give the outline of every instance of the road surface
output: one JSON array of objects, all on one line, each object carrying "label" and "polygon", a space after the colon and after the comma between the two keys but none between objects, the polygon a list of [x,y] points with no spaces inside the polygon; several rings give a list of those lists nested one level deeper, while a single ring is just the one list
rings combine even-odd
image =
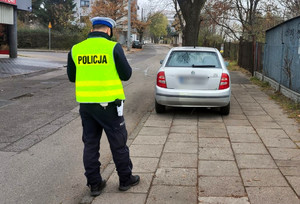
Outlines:
[{"label": "road surface", "polygon": [[[0,169],[0,192],[1,202],[8,203],[77,203],[88,193],[85,183],[82,160],[81,121],[78,112],[78,105],[75,101],[75,94],[74,85],[68,81],[65,67],[37,73],[13,78],[0,79],[0,158],[2,162]],[[133,69],[133,74],[130,80],[124,83],[126,98],[124,114],[129,135],[133,132],[145,114],[154,108],[154,88],[156,77],[156,73],[160,65],[159,61],[165,56],[169,49],[165,46],[153,45],[146,45],[143,50],[127,55],[128,59]],[[66,64],[66,53],[30,52],[23,51],[18,53],[23,57],[48,63],[52,61],[57,64]],[[103,168],[111,161],[111,155],[105,135],[101,142],[101,158]]]}]

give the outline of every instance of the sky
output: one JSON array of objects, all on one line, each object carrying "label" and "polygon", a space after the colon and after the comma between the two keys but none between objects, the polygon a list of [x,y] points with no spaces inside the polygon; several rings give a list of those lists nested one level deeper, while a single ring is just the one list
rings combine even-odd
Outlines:
[{"label": "sky", "polygon": [[138,0],[138,4],[141,12],[142,8],[143,9],[145,14],[152,12],[164,10],[172,10],[174,9],[172,0]]}]

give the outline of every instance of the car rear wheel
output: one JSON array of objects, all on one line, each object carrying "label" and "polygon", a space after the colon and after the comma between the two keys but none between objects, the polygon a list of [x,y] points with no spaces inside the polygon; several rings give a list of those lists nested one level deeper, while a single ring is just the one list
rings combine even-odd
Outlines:
[{"label": "car rear wheel", "polygon": [[230,102],[228,105],[220,108],[220,111],[222,115],[228,115],[230,112]]},{"label": "car rear wheel", "polygon": [[156,113],[164,113],[166,109],[167,108],[163,105],[157,103],[157,101],[155,101],[155,109]]}]

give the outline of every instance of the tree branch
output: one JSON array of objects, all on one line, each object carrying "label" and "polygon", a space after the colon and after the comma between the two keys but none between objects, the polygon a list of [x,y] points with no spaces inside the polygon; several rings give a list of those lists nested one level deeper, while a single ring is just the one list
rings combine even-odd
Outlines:
[{"label": "tree branch", "polygon": [[184,25],[182,17],[182,14],[181,14],[179,9],[178,8],[177,0],[172,0],[174,4],[176,13],[179,20],[180,25],[181,29],[182,32],[184,29]]},{"label": "tree branch", "polygon": [[218,21],[216,21],[218,20],[214,18],[209,10],[206,10],[206,11],[211,18],[214,22],[215,23],[220,26],[230,31],[234,37],[238,40],[239,40],[239,36],[237,35],[235,30],[232,29],[229,25],[223,24]]}]

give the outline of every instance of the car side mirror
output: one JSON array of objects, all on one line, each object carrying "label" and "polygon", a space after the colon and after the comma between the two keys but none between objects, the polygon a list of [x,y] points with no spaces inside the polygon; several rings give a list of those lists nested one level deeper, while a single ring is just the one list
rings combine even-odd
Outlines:
[{"label": "car side mirror", "polygon": [[163,60],[160,60],[160,64],[163,64]]},{"label": "car side mirror", "polygon": [[226,68],[227,67],[229,66],[229,62],[225,61]]}]

